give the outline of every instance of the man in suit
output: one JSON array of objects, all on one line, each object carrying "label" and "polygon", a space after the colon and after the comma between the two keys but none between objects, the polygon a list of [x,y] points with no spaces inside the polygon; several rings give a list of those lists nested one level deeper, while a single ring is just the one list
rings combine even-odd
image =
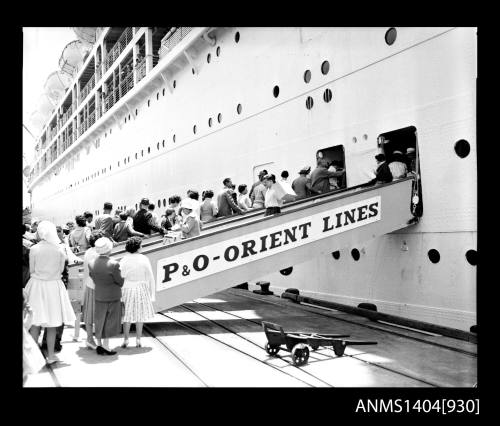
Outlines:
[{"label": "man in suit", "polygon": [[378,183],[388,183],[392,181],[393,177],[390,168],[386,162],[386,158],[384,154],[376,154],[375,158],[377,162],[377,168],[375,173],[376,177],[367,183],[371,185]]},{"label": "man in suit", "polygon": [[232,196],[232,188],[233,184],[230,178],[225,178],[223,181],[224,189],[217,195],[218,209],[219,212],[218,215],[220,217],[233,215],[233,212],[241,214],[244,212],[235,202]]}]

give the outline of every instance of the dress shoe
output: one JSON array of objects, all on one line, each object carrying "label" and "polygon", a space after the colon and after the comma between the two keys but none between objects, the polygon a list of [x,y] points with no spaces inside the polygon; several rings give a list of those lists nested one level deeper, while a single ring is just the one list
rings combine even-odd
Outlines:
[{"label": "dress shoe", "polygon": [[96,350],[99,355],[115,355],[116,353],[116,351],[112,351],[108,350],[101,346],[97,346]]},{"label": "dress shoe", "polygon": [[127,348],[129,341],[128,343],[128,339],[126,340],[124,340],[121,346],[123,348]]},{"label": "dress shoe", "polygon": [[97,345],[94,343],[92,343],[88,341],[87,340],[85,344],[86,346],[86,347],[92,350],[96,350],[97,349]]}]

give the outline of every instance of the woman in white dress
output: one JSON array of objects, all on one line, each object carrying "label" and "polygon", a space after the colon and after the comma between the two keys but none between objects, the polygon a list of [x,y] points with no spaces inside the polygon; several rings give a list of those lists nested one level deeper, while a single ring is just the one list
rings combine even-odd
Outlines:
[{"label": "woman in white dress", "polygon": [[84,292],[83,301],[83,319],[87,336],[86,341],[86,346],[90,349],[95,350],[97,347],[96,343],[94,339],[93,330],[95,307],[95,284],[89,274],[89,263],[99,256],[95,249],[95,242],[100,238],[104,237],[104,232],[97,230],[91,233],[89,240],[90,247],[85,251],[83,267]]},{"label": "woman in white dress", "polygon": [[57,234],[55,225],[47,220],[39,223],[37,231],[38,237],[41,241],[37,244],[31,247],[29,255],[30,267],[30,279],[26,286],[27,302],[31,307],[33,311],[32,327],[30,329],[30,333],[35,341],[38,342],[41,327],[45,327],[47,331],[47,364],[52,364],[60,360],[54,354],[54,349],[56,333],[56,328],[64,324],[70,324],[75,322],[75,315],[67,292],[61,278],[66,258],[66,254],[60,245],[60,240]]},{"label": "woman in white dress", "polygon": [[136,323],[136,346],[141,347],[140,341],[142,333],[143,323],[153,318],[155,313],[154,308],[152,303],[155,299],[155,281],[150,261],[147,257],[139,253],[142,241],[141,237],[130,237],[126,243],[125,248],[128,253],[120,260],[120,268],[121,274],[124,279],[124,284],[122,288],[122,300],[125,306],[125,311],[122,319],[124,335],[124,339],[122,347],[126,348],[128,344],[130,328],[131,323]]}]

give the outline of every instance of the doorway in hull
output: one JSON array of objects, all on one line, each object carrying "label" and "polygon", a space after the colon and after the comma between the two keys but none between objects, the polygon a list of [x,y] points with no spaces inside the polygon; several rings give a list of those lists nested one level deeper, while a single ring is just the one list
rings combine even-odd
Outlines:
[{"label": "doorway in hull", "polygon": [[[345,170],[345,151],[343,145],[338,145],[318,150],[316,154],[316,164],[320,164],[321,161],[328,166],[329,170],[334,171],[338,171]],[[330,189],[333,190],[347,187],[346,174],[345,172],[343,175],[336,178],[332,178],[330,185]]]},{"label": "doorway in hull", "polygon": [[419,217],[423,216],[422,184],[419,163],[419,156],[417,130],[415,126],[409,126],[404,128],[393,130],[383,133],[378,136],[378,145],[382,153],[385,155],[387,164],[402,158],[403,162],[406,164],[408,175],[413,175],[415,179],[413,184],[411,210],[414,216]]}]

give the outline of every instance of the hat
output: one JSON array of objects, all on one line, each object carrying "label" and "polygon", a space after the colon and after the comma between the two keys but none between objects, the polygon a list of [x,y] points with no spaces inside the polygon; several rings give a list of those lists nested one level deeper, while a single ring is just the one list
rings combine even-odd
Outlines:
[{"label": "hat", "polygon": [[196,206],[195,204],[195,200],[188,198],[181,200],[181,202],[180,207],[192,210],[195,210]]},{"label": "hat", "polygon": [[306,173],[306,174],[310,172],[311,168],[310,166],[305,166],[300,169],[299,174]]},{"label": "hat", "polygon": [[386,157],[385,159],[385,155],[380,153],[381,154],[377,154],[375,157],[376,160],[381,161],[385,161]]},{"label": "hat", "polygon": [[408,148],[407,148],[406,152],[407,154],[414,153],[415,153],[415,148],[410,148],[412,147]]},{"label": "hat", "polygon": [[142,200],[141,198],[140,204],[143,205],[148,205],[148,207],[150,203],[148,198],[143,198]]},{"label": "hat", "polygon": [[398,150],[396,150],[392,152],[394,153],[392,154],[398,154],[402,155],[402,152]]},{"label": "hat", "polygon": [[98,254],[106,254],[110,253],[113,247],[113,244],[110,239],[106,237],[98,238],[95,242],[95,249]]},{"label": "hat", "polygon": [[262,176],[263,176],[267,174],[267,170],[263,169],[265,170],[261,170],[258,175],[259,177]]}]

